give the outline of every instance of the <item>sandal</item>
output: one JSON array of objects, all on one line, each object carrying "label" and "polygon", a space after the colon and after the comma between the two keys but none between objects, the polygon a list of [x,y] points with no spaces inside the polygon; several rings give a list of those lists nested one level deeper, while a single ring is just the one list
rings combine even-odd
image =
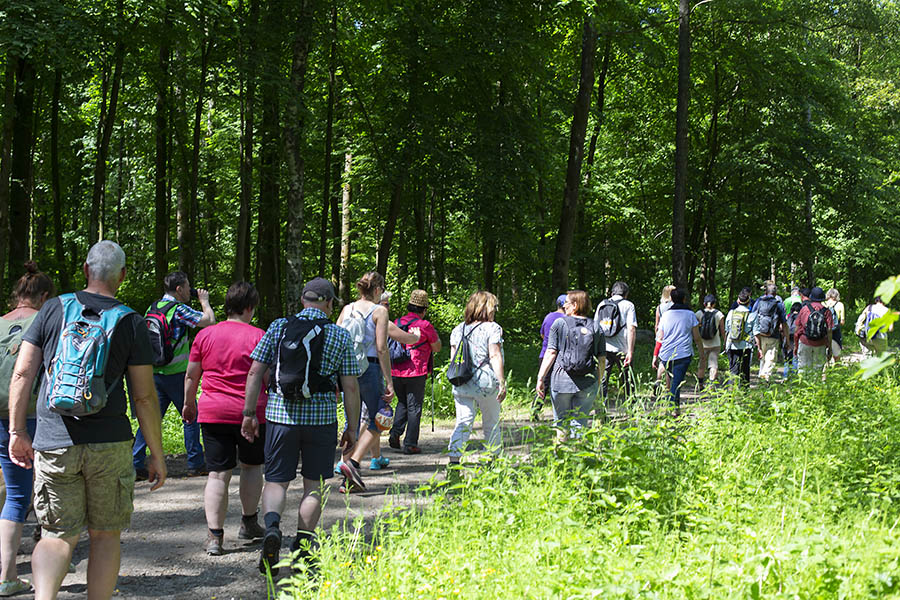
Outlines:
[{"label": "sandal", "polygon": [[9,581],[0,582],[0,597],[8,597],[22,592],[31,590],[31,585],[29,581],[18,577],[17,579]]}]

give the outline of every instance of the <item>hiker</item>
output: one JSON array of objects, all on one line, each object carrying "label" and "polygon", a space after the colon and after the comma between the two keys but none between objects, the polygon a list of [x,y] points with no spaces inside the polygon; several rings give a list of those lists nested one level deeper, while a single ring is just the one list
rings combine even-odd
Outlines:
[{"label": "hiker", "polygon": [[[166,477],[159,408],[152,376],[153,353],[147,329],[141,316],[114,298],[126,274],[124,253],[117,243],[105,240],[92,245],[82,269],[88,283],[84,290],[47,301],[24,336],[10,386],[10,458],[21,467],[34,468],[35,482],[34,508],[43,533],[31,556],[36,600],[55,599],[82,530],[87,526],[90,544],[87,572],[87,598],[109,600],[115,591],[120,563],[120,530],[129,527],[133,508],[134,473],[131,462],[132,429],[126,410],[124,378],[127,374],[128,392],[150,451],[147,466],[151,490],[159,489]],[[37,407],[38,426],[33,442],[27,430],[26,417],[33,384],[40,370],[44,371]],[[97,404],[73,402],[73,397],[101,400]],[[96,356],[107,357],[95,372]],[[102,381],[90,381],[102,372]],[[83,342],[88,339],[98,340],[96,345]]]},{"label": "hiker", "polygon": [[794,352],[794,343],[796,332],[796,323],[803,302],[796,302],[792,304],[786,320],[786,327],[789,335],[783,340],[782,349],[785,361],[784,374],[784,379],[788,379],[791,373],[796,373],[798,369],[798,360]]},{"label": "hiker", "polygon": [[[394,393],[390,367],[390,359],[387,340],[390,321],[387,310],[378,303],[385,289],[384,277],[376,271],[368,271],[355,283],[359,294],[358,300],[345,306],[337,320],[338,325],[358,331],[358,336],[352,332],[357,358],[360,362],[359,389],[360,401],[365,404],[369,415],[368,427],[360,431],[359,440],[353,449],[344,453],[338,467],[344,472],[344,466],[347,462],[353,466],[352,472],[358,474],[359,463],[368,452],[380,457],[380,431],[376,420],[383,403],[389,405]],[[365,491],[365,485],[360,477],[347,477],[339,490],[343,493]],[[402,333],[408,336],[403,343],[418,343],[418,335]],[[361,366],[368,363],[364,371]]]},{"label": "hiker", "polygon": [[[343,393],[347,422],[351,424],[342,435],[341,444],[344,449],[351,449],[357,441],[356,425],[359,421],[359,367],[350,335],[346,330],[330,322],[336,296],[331,281],[317,277],[306,284],[301,293],[302,311],[290,317],[277,319],[270,326],[250,355],[252,362],[246,381],[241,430],[242,435],[251,442],[262,435],[257,414],[258,400],[267,371],[270,375],[265,415],[265,482],[262,495],[262,508],[265,530],[259,566],[260,572],[275,575],[282,539],[280,524],[290,482],[296,478],[299,462],[303,481],[303,493],[298,509],[297,535],[290,547],[308,564],[317,545],[314,532],[321,514],[323,481],[332,477],[337,436],[337,402],[335,390],[339,380]],[[343,465],[343,472],[348,479],[362,480],[355,467],[350,463]]]},{"label": "hiker", "polygon": [[827,361],[832,339],[833,313],[823,304],[826,298],[823,290],[819,287],[813,287],[809,293],[809,300],[804,302],[797,319],[797,325],[795,337],[795,354],[797,355],[801,374],[822,373]]},{"label": "hiker", "polygon": [[[164,361],[159,355],[154,368],[154,380],[160,405],[160,412],[163,418],[171,403],[183,418],[185,380],[185,374],[188,364],[190,343],[188,333],[189,328],[203,328],[216,323],[216,317],[209,303],[209,292],[203,289],[192,289],[187,275],[179,270],[167,275],[164,280],[165,295],[151,305],[146,316],[151,318],[154,313],[164,320],[168,333],[155,334],[151,329],[151,343],[171,347],[171,358],[167,354]],[[204,476],[208,474],[200,438],[200,425],[183,419],[182,429],[187,457],[187,477]],[[133,462],[138,482],[146,479],[147,471],[144,466],[146,445],[142,431],[138,429],[133,450]],[[203,311],[198,311],[188,306],[195,292]]]},{"label": "hiker", "polygon": [[788,314],[792,312],[792,308],[795,303],[802,303],[802,298],[800,293],[801,289],[799,286],[794,285],[791,289],[791,295],[783,301],[783,304],[785,309],[785,313]]},{"label": "hiker", "polygon": [[840,296],[839,291],[835,288],[830,288],[826,294],[825,306],[831,310],[833,318],[832,340],[831,347],[831,364],[836,363],[836,359],[841,356],[843,346],[842,329],[846,321],[846,313],[844,304],[840,300]]},{"label": "hiker", "polygon": [[709,380],[711,387],[715,387],[717,380],[719,355],[721,351],[722,342],[725,338],[725,319],[723,313],[717,309],[717,299],[715,295],[709,294],[704,297],[704,308],[695,313],[699,323],[699,331],[702,342],[699,346],[699,360],[697,370],[698,390],[704,390],[706,372],[709,371]]},{"label": "hiker", "polygon": [[759,373],[760,380],[768,383],[775,367],[780,340],[788,338],[788,332],[786,328],[786,316],[784,307],[776,294],[776,285],[772,282],[766,282],[764,293],[756,302],[752,310],[753,332],[755,339],[760,362]]},{"label": "hiker", "polygon": [[[544,358],[548,344],[550,330],[554,322],[566,315],[564,307],[567,298],[567,294],[560,294],[555,300],[556,310],[546,314],[539,329],[542,342],[541,350],[539,354],[539,370]],[[532,421],[539,421],[544,402],[544,396],[536,394],[532,402],[531,411]],[[548,369],[545,375],[543,385],[544,390],[550,389],[551,377],[552,371]]]},{"label": "hiker", "polygon": [[751,291],[749,287],[745,287],[740,292],[736,302],[737,306],[729,311],[725,319],[725,331],[726,335],[725,348],[729,358],[729,371],[735,382],[740,381],[745,385],[749,385],[750,379],[750,364],[753,346],[752,339],[752,330],[753,326],[750,311],[748,306],[751,298]]},{"label": "hiker", "polygon": [[566,427],[572,437],[577,437],[579,428],[587,426],[588,417],[597,397],[599,379],[605,368],[605,341],[602,333],[595,328],[592,317],[593,313],[588,294],[580,289],[567,292],[564,304],[565,317],[555,320],[549,332],[547,348],[538,374],[535,392],[542,399],[546,394],[545,380],[548,373],[552,373],[550,389],[555,427],[559,428],[559,437],[563,440],[567,438]]},{"label": "hiker", "polygon": [[[407,314],[399,318],[395,323],[399,328],[407,330],[414,325],[421,332],[420,339],[416,344],[407,346],[408,358],[393,363],[391,371],[397,402],[393,425],[389,434],[389,446],[395,449],[402,449],[403,453],[409,455],[422,453],[418,443],[425,393],[426,380],[432,369],[433,354],[441,350],[441,342],[433,325],[424,318],[428,307],[428,294],[423,290],[416,289],[411,292],[407,306]],[[404,429],[406,433],[401,446],[400,436],[404,434]]]},{"label": "hiker", "polygon": [[[185,379],[183,418],[189,422],[198,421],[202,430],[207,469],[209,473],[204,492],[204,506],[208,530],[205,545],[206,554],[217,556],[223,554],[224,526],[228,505],[228,488],[233,470],[241,464],[239,492],[242,510],[242,518],[237,538],[245,540],[260,538],[265,534],[258,522],[258,505],[263,484],[262,474],[265,443],[265,394],[261,391],[257,398],[256,415],[259,424],[258,437],[247,441],[241,434],[242,414],[247,375],[252,363],[250,355],[266,332],[250,324],[259,303],[259,293],[250,283],[239,281],[229,287],[224,301],[225,320],[200,331],[192,343]],[[202,378],[202,391],[198,405],[197,394]]]},{"label": "hiker", "polygon": [[[56,292],[53,283],[47,275],[39,271],[35,262],[29,261],[24,264],[26,272],[18,279],[13,287],[9,311],[0,318],[0,403],[3,416],[0,420],[0,463],[6,492],[0,519],[0,596],[10,596],[30,589],[31,585],[28,580],[18,578],[16,559],[24,524],[32,497],[34,476],[32,471],[13,463],[9,456],[10,435],[9,430],[9,386],[22,338],[31,325],[40,308]],[[34,439],[36,424],[36,395],[33,388],[27,406],[26,430],[29,436]]]},{"label": "hiker", "polygon": [[872,301],[863,311],[857,320],[855,328],[857,335],[860,339],[861,346],[864,354],[870,354],[879,355],[887,350],[887,334],[893,330],[893,324],[887,327],[883,326],[879,327],[869,340],[869,332],[872,321],[879,319],[890,311],[880,296],[876,296]]},{"label": "hiker", "polygon": [[690,306],[685,303],[686,295],[683,289],[677,288],[671,291],[672,306],[661,316],[652,363],[655,369],[659,363],[663,363],[671,379],[669,397],[670,402],[674,402],[676,415],[680,409],[680,390],[693,356],[693,343],[697,344],[698,348],[702,348],[703,341],[699,332],[699,322]]},{"label": "hiker", "polygon": [[458,350],[462,353],[461,345],[465,344],[470,358],[471,378],[459,385],[454,385],[453,392],[456,414],[456,424],[449,441],[449,465],[459,464],[463,450],[471,434],[476,412],[476,403],[482,414],[482,428],[484,433],[485,447],[489,452],[499,453],[502,448],[502,438],[499,423],[501,405],[507,394],[507,388],[504,370],[503,331],[501,326],[494,321],[498,305],[496,295],[486,291],[477,291],[470,296],[464,310],[464,321],[453,329],[450,338],[450,356],[456,359]]},{"label": "hiker", "polygon": [[[673,285],[666,285],[662,290],[659,304],[656,309],[655,313],[654,340],[659,334],[659,324],[661,316],[673,305],[671,298],[671,292],[677,287]],[[656,379],[654,385],[654,397],[658,397],[662,384],[663,377],[665,377],[668,386],[670,383],[670,379],[664,364],[660,363],[656,370]]]},{"label": "hiker", "polygon": [[606,346],[606,363],[601,385],[601,393],[604,400],[608,397],[609,380],[613,367],[619,366],[621,375],[624,380],[626,397],[630,397],[634,390],[634,381],[632,367],[633,354],[636,338],[637,323],[635,305],[628,298],[629,286],[620,280],[612,285],[611,297],[601,302],[594,315],[595,327],[604,334]]}]

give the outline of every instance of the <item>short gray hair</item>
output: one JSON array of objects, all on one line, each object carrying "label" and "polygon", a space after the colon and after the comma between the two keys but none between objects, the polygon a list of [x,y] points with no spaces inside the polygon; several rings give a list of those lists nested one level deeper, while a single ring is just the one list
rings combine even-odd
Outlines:
[{"label": "short gray hair", "polygon": [[836,288],[832,288],[827,292],[826,297],[828,299],[834,300],[837,302],[841,301],[840,300],[840,296],[839,292]]},{"label": "short gray hair", "polygon": [[126,263],[125,253],[117,243],[109,240],[102,240],[93,245],[90,249],[85,262],[88,267],[88,273],[91,280],[97,280],[109,283],[115,283]]}]

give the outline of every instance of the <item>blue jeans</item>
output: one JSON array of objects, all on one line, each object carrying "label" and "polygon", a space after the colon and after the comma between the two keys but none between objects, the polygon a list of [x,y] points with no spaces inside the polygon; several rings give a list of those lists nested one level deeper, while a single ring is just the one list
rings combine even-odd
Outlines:
[{"label": "blue jeans", "polygon": [[379,363],[370,360],[367,370],[358,378],[360,401],[367,407],[369,419],[368,429],[378,434],[378,429],[376,425],[376,416],[379,410],[382,397],[384,393],[384,381]]},{"label": "blue jeans", "polygon": [[[184,373],[166,375],[154,374],[154,381],[159,400],[161,418],[165,416],[167,408],[172,403],[181,415],[183,410],[184,400]],[[203,450],[200,440],[200,428],[199,423],[183,423],[183,431],[185,447],[187,454],[187,465],[188,469],[205,470],[205,459]],[[135,469],[145,469],[146,445],[142,432],[138,429],[135,439],[133,450],[133,462]]]},{"label": "blue jeans", "polygon": [[[6,499],[0,513],[0,519],[23,524],[28,511],[33,489],[33,470],[21,467],[12,462],[9,456],[9,419],[1,419],[0,427],[0,462],[6,487]],[[27,419],[26,426],[29,436],[34,439],[36,427],[36,419],[32,417]]]},{"label": "blue jeans", "polygon": [[588,416],[593,406],[599,385],[595,384],[589,387],[574,393],[551,392],[551,399],[554,421],[554,426],[559,427],[568,423],[571,437],[577,437],[579,429],[587,425]]},{"label": "blue jeans", "polygon": [[666,368],[671,378],[671,386],[669,396],[669,400],[674,402],[676,407],[680,407],[680,388],[686,376],[687,371],[691,363],[692,357],[678,358],[680,359],[671,360],[665,363]]}]

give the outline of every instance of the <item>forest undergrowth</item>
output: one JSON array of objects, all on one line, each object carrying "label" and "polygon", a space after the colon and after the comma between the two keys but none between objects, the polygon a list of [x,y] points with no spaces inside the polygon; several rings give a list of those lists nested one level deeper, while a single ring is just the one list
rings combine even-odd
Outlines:
[{"label": "forest undergrowth", "polygon": [[412,507],[387,507],[371,529],[360,520],[336,524],[323,538],[317,578],[300,574],[279,584],[280,597],[411,599],[419,598],[900,598],[900,470],[900,387],[896,368],[863,383],[849,367],[830,370],[828,382],[719,393],[696,405],[689,416],[677,418],[660,414],[637,414],[625,424],[597,424],[579,439],[556,445],[549,427],[536,428],[528,455],[505,455],[488,464],[471,461],[454,483],[439,474],[420,488],[421,500]]}]

